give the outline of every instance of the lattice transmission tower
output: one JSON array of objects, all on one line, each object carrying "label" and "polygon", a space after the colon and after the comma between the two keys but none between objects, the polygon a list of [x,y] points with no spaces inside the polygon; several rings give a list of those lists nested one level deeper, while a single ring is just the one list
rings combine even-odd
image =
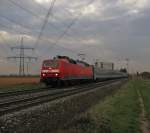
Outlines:
[{"label": "lattice transmission tower", "polygon": [[[25,56],[25,52],[28,50],[34,51],[33,50],[35,49],[30,47],[25,47],[23,41],[23,36],[21,39],[21,44],[22,45],[18,46],[11,47],[11,50],[18,50],[19,52],[19,56],[11,56],[6,58],[8,59],[12,59],[19,60],[19,74],[20,76],[24,76],[25,74],[25,61],[26,61],[30,62],[34,60],[35,62],[37,59],[37,57],[29,56]],[[29,69],[27,64],[27,72],[28,74],[28,69]]]}]

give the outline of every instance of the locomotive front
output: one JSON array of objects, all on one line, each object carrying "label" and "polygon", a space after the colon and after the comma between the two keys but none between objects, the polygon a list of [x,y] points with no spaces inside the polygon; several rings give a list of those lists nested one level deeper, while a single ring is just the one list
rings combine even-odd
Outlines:
[{"label": "locomotive front", "polygon": [[60,64],[59,60],[47,60],[43,61],[41,72],[41,82],[42,82],[48,85],[51,84],[53,84],[59,80],[60,76]]}]

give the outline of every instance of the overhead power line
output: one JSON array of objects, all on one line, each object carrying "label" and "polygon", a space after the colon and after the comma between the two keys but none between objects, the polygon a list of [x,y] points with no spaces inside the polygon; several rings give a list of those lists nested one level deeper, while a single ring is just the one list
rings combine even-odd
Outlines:
[{"label": "overhead power line", "polygon": [[[33,34],[33,31],[32,32],[30,27],[25,25],[21,23],[16,21],[16,20],[13,19],[8,17],[1,14],[0,13],[0,17],[6,20],[11,23],[16,24],[14,25],[19,26],[24,29],[21,30],[27,30],[25,31],[16,31],[18,30],[14,29],[16,32],[19,32],[19,34]],[[39,19],[40,16],[37,14],[27,9],[21,5],[16,2],[12,0],[7,0],[10,2],[14,5],[22,9],[30,14],[35,17]],[[55,24],[50,23],[53,28],[57,29],[57,26],[53,25]],[[6,28],[9,29],[8,27],[2,24],[0,24],[1,25]],[[34,31],[34,33],[38,34],[37,33],[39,34],[40,33],[36,31]],[[10,28],[13,29],[12,27]]]},{"label": "overhead power line", "polygon": [[[73,25],[77,24],[76,23],[83,14],[81,11],[80,13],[77,17],[72,20],[70,24],[66,27],[65,31],[59,36],[55,42],[55,43],[52,44],[55,45],[66,35]],[[87,6],[91,5],[95,0],[92,0],[90,1],[85,5]],[[85,8],[84,6],[83,8]]]},{"label": "overhead power line", "polygon": [[20,23],[15,21],[15,20],[2,15],[0,15],[1,18],[3,18],[8,21],[15,24],[16,25],[18,25],[23,28],[27,30],[27,29],[30,30],[31,30],[31,28]]},{"label": "overhead power line", "polygon": [[[43,25],[41,31],[35,44],[35,46],[36,48],[38,44],[40,39],[41,39],[42,34],[43,36],[43,30],[44,32],[47,23],[50,15],[52,11],[52,9],[56,1],[57,0],[53,0],[49,9],[48,14],[47,14]],[[81,11],[80,14],[78,16],[78,17],[77,17],[71,21],[71,22],[66,28],[62,34],[58,37],[55,43],[52,44],[55,45],[66,35],[69,30],[79,19],[80,16],[81,17],[83,15]],[[90,1],[85,5],[87,6],[91,5],[95,0],[92,0]]]},{"label": "overhead power line", "polygon": [[[80,13],[77,17],[72,20],[70,24],[66,27],[63,33],[61,34],[60,35],[57,39],[53,44],[53,46],[51,46],[51,48],[55,45],[59,46],[58,43],[67,33],[69,30],[69,28],[70,30],[72,26],[76,24],[76,23],[83,14],[81,11]],[[85,8],[85,7],[90,5],[96,0],[92,0],[88,2],[83,8]],[[35,45],[38,44],[36,41]],[[74,50],[68,49],[71,51],[72,51]],[[38,41],[40,39],[39,37]],[[46,18],[47,20],[47,17]],[[43,30],[44,32],[44,29]],[[42,31],[42,33],[43,33],[43,32]],[[42,34],[41,33],[41,35],[42,35]],[[41,37],[41,36],[40,35],[40,37]],[[74,51],[74,52],[75,52],[76,51]]]},{"label": "overhead power line", "polygon": [[55,4],[56,0],[52,0],[51,4],[47,13],[45,17],[45,19],[42,26],[38,37],[36,41],[34,46],[37,47],[40,40],[43,34],[43,30],[44,31],[47,24],[50,16],[52,12],[53,8]]},{"label": "overhead power line", "polygon": [[1,28],[4,28],[10,31],[10,30],[14,33],[16,33],[19,34],[17,33],[22,34],[31,34],[31,31],[26,32],[15,29],[13,27],[7,26],[1,23],[0,24]]},{"label": "overhead power line", "polygon": [[71,27],[75,24],[78,19],[79,18],[75,18],[66,28],[64,32],[58,37],[56,41],[53,45],[56,45],[67,33]]},{"label": "overhead power line", "polygon": [[[29,14],[41,20],[43,20],[43,18],[38,14],[26,8],[20,4],[12,0],[8,0],[9,2],[17,7],[18,7]],[[50,22],[51,25],[55,28],[57,28],[55,25]],[[53,17],[54,19],[54,17],[51,13],[51,17]],[[43,8],[46,10],[48,9]]]},{"label": "overhead power line", "polygon": [[27,12],[33,16],[37,17],[38,19],[39,17],[39,15],[35,13],[30,10],[29,10],[21,5],[22,4],[19,4],[16,2],[12,0],[8,0],[9,2],[18,7]]},{"label": "overhead power line", "polygon": [[[59,36],[55,43],[52,44],[56,45],[57,45],[57,44],[68,32],[70,28],[74,25],[75,25],[75,24],[78,20],[79,18],[78,17],[82,16],[82,13],[79,14],[81,15],[77,15],[79,16],[74,19],[73,20],[66,28],[64,32]],[[38,37],[38,38],[40,41],[42,34],[43,36],[43,32],[45,28],[48,21],[48,19],[45,19],[45,20],[40,33]],[[15,21],[13,21],[7,18],[8,21],[15,23],[15,24],[20,26],[26,29],[26,30],[30,28],[24,27],[24,25],[20,24],[19,24]],[[56,0],[53,0],[50,7],[52,7],[48,10],[51,11],[54,5]],[[89,2],[88,3],[86,6],[88,6],[94,2],[96,0],[92,0]],[[50,16],[50,15],[53,16],[52,13],[53,12],[51,12],[47,14],[46,17],[46,18]],[[22,8],[23,10],[28,10],[26,8]],[[35,15],[33,12],[32,15],[34,14],[34,16],[36,16],[38,15]],[[19,5],[16,4],[16,6],[20,7],[19,6]],[[31,14],[31,12],[29,12],[27,11],[27,12]],[[66,49],[68,48],[63,47]],[[13,0],[8,0],[11,1]],[[36,43],[38,44],[37,41]],[[69,11],[68,13],[70,13]]]}]

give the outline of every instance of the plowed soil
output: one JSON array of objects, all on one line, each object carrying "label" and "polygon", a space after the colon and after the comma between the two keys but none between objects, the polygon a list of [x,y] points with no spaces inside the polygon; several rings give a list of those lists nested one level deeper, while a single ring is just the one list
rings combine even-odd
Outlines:
[{"label": "plowed soil", "polygon": [[21,84],[32,83],[39,83],[40,79],[39,77],[0,77],[0,86],[4,86],[15,85]]}]

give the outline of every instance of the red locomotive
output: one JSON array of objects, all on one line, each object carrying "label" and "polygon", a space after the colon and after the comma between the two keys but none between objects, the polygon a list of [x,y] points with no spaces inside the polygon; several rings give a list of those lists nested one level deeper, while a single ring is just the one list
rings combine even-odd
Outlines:
[{"label": "red locomotive", "polygon": [[75,81],[83,81],[92,80],[93,78],[93,67],[86,63],[82,61],[76,61],[66,56],[57,56],[52,59],[46,60],[43,61],[41,73],[41,81],[45,83],[47,85],[60,85],[62,83],[69,83]]}]

